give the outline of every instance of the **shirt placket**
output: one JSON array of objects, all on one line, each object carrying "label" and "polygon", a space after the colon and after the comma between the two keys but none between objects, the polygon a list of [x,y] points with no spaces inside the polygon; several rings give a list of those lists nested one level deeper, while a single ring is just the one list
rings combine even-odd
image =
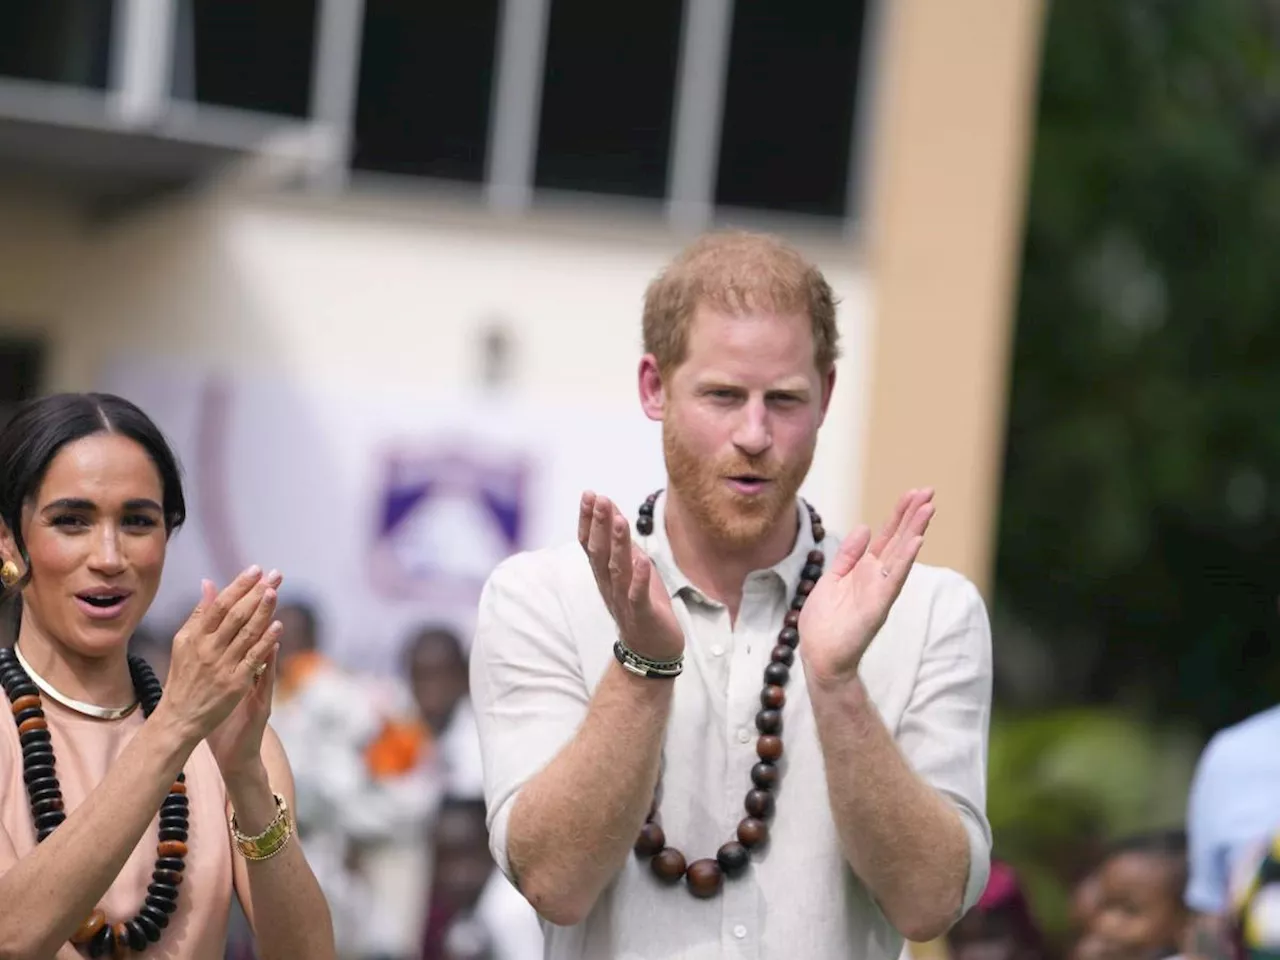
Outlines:
[{"label": "shirt placket", "polygon": [[[773,611],[774,604],[771,577],[754,573],[746,581],[738,618],[734,628],[726,714],[730,736],[727,753],[729,759],[724,798],[730,827],[726,840],[733,839],[739,822],[745,815],[744,800],[751,787],[750,770],[757,760],[755,716],[758,711],[763,667],[761,648],[768,638],[767,620]],[[725,881],[722,935],[723,956],[739,960],[757,960],[761,956],[760,897],[752,872],[755,868],[753,863],[742,877]]]}]

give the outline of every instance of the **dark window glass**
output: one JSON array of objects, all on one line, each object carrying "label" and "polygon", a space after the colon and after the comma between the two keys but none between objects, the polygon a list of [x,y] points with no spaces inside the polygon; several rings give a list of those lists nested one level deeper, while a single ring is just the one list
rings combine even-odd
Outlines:
[{"label": "dark window glass", "polygon": [[654,0],[621,6],[592,0],[551,0],[536,170],[536,186],[658,198],[666,192],[683,5],[681,0]]},{"label": "dark window glass", "polygon": [[735,4],[720,150],[716,202],[722,205],[809,214],[844,216],[850,171],[850,144],[863,33],[864,3],[860,0],[740,0]]},{"label": "dark window glass", "polygon": [[17,79],[59,83],[104,89],[108,81],[111,36],[114,11],[114,0],[0,0],[0,75]]},{"label": "dark window glass", "polygon": [[199,102],[260,112],[305,118],[309,116],[317,22],[317,0],[192,0],[195,97]]},{"label": "dark window glass", "polygon": [[354,166],[365,170],[471,181],[484,180],[499,12],[499,0],[467,0],[461,3],[424,0],[367,0],[355,128]]}]

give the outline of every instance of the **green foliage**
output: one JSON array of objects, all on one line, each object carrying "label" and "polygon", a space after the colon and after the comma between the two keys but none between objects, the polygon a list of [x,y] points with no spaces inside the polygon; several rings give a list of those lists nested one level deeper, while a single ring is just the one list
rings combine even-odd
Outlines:
[{"label": "green foliage", "polygon": [[1042,640],[1059,679],[1050,691],[1060,704],[1119,700],[1170,716],[1192,716],[1203,735],[1280,700],[1276,572],[1280,567],[1280,43],[1280,4],[1268,0],[1072,0],[1053,4],[1046,32],[1015,347],[997,566],[996,605]]},{"label": "green foliage", "polygon": [[991,727],[988,812],[995,839],[995,855],[1012,863],[1024,879],[1040,920],[1059,939],[1068,926],[1071,883],[1092,868],[1104,844],[1133,831],[1183,824],[1185,801],[1199,747],[1199,738],[1188,732],[1159,731],[1143,720],[1104,710],[1073,709],[1025,716],[997,716]]}]

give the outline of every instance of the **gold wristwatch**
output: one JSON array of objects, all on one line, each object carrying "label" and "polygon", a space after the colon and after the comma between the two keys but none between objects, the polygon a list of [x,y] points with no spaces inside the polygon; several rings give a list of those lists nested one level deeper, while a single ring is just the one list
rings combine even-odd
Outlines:
[{"label": "gold wristwatch", "polygon": [[277,815],[259,835],[252,837],[246,836],[239,828],[234,811],[229,819],[230,829],[237,848],[246,860],[259,861],[271,858],[285,848],[294,834],[293,822],[285,799],[278,793],[272,793],[277,809]]}]

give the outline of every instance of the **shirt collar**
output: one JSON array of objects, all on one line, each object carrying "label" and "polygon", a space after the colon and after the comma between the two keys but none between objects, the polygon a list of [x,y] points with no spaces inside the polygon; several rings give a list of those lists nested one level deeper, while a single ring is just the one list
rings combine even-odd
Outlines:
[{"label": "shirt collar", "polygon": [[[652,533],[646,536],[636,535],[635,540],[651,559],[669,593],[673,597],[685,592],[711,602],[693,584],[675,562],[665,527],[665,513],[666,495],[665,490],[658,496],[654,505]],[[799,522],[798,535],[790,553],[780,561],[763,571],[756,572],[774,576],[789,595],[795,590],[808,559],[808,555],[815,547],[810,517],[805,505],[797,498],[795,505]]]}]

